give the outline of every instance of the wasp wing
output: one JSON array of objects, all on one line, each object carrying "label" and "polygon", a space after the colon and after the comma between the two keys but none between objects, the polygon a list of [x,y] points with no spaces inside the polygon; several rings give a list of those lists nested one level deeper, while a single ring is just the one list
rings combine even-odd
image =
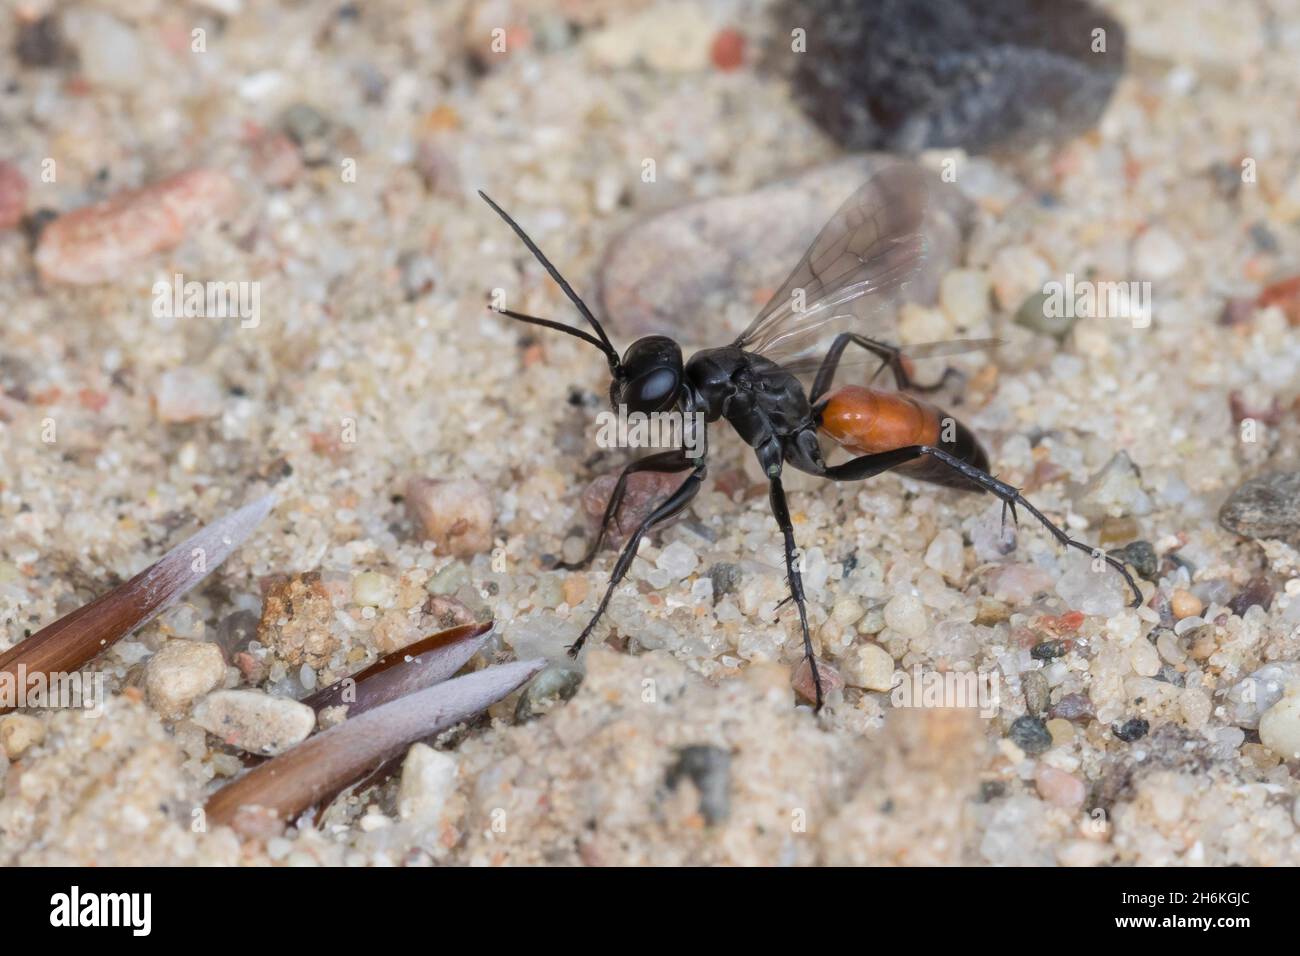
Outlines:
[{"label": "wasp wing", "polygon": [[[899,347],[899,353],[906,363],[922,362],[994,349],[1003,343],[998,339],[984,338],[980,339],[954,339]],[[836,369],[841,372],[851,372],[863,369],[884,369],[888,364],[880,356],[855,346],[849,346],[853,350],[842,355]],[[825,357],[821,352],[800,356],[783,362],[771,370],[772,374],[786,373],[801,378],[815,375],[820,369]]]},{"label": "wasp wing", "polygon": [[850,328],[868,335],[881,327],[896,308],[905,286],[919,274],[926,257],[924,221],[929,203],[928,173],[917,166],[902,163],[882,168],[846,200],[828,222],[794,270],[747,329],[734,341],[736,346],[778,362],[799,356],[835,333]]}]

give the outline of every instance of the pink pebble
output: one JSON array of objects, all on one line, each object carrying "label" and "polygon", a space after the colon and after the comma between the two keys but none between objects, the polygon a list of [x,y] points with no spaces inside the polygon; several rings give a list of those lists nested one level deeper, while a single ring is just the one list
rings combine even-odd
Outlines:
[{"label": "pink pebble", "polygon": [[45,280],[75,284],[95,284],[117,280],[151,254],[179,245],[190,231],[210,221],[219,221],[234,210],[239,195],[233,182],[224,172],[195,168],[140,189],[125,191],[103,202],[62,215],[43,229],[35,258],[38,269]]},{"label": "pink pebble", "polygon": [[7,230],[17,226],[25,214],[28,191],[28,185],[26,179],[17,167],[7,162],[0,162],[0,230]]},{"label": "pink pebble", "polygon": [[1073,810],[1082,806],[1086,795],[1085,784],[1076,776],[1046,765],[1040,765],[1036,770],[1034,776],[1036,787],[1041,797],[1049,803],[1068,810]]}]

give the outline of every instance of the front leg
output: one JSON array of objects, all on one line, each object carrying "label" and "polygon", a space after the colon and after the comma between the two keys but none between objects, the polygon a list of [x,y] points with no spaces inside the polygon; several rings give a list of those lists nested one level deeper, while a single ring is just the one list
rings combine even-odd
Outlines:
[{"label": "front leg", "polygon": [[584,556],[576,562],[556,562],[555,568],[573,571],[584,569],[594,560],[623,501],[629,476],[638,472],[675,473],[691,468],[695,462],[681,449],[675,449],[654,454],[630,463],[622,471],[605,509],[598,531]]},{"label": "front leg", "polygon": [[807,618],[806,601],[800,572],[796,562],[796,547],[792,523],[779,474],[770,476],[770,506],[783,535],[785,560],[791,597],[798,607],[805,656],[811,671],[815,688],[816,708],[819,712],[824,702],[822,683],[814,655]]},{"label": "front leg", "polygon": [[796,562],[797,549],[794,537],[793,527],[781,479],[782,464],[784,456],[780,441],[773,439],[756,449],[759,461],[768,477],[770,488],[770,507],[783,536],[783,544],[790,598],[796,603],[799,613],[805,656],[811,670],[815,689],[816,709],[820,710],[824,702],[823,689],[813,650],[807,618],[806,602],[801,575]]},{"label": "front leg", "polygon": [[697,494],[708,468],[702,457],[694,463],[692,472],[677,490],[640,523],[626,543],[612,572],[609,584],[596,611],[568,652],[571,657],[577,657],[590,634],[605,611],[615,589],[626,574],[635,557],[641,540],[650,528],[674,516],[683,510]]}]

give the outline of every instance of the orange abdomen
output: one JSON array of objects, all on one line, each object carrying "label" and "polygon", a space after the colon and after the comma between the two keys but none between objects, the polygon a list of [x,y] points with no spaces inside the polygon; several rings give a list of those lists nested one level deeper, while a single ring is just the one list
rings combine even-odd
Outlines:
[{"label": "orange abdomen", "polygon": [[843,386],[829,397],[821,413],[821,430],[836,442],[855,454],[874,454],[912,445],[935,445],[939,443],[941,413],[935,408],[904,393],[857,386]]},{"label": "orange abdomen", "polygon": [[[942,448],[953,456],[986,472],[988,468],[987,456],[975,435],[956,419],[934,406],[901,392],[849,385],[839,388],[826,399],[818,417],[821,431],[855,456],[871,455],[919,444]],[[922,456],[893,469],[912,478],[965,490],[974,490],[974,486],[949,466],[930,456]]]}]

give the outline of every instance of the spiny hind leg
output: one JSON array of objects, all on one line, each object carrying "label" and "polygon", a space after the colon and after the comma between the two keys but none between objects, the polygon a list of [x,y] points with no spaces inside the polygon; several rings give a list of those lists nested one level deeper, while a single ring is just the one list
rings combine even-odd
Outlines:
[{"label": "spiny hind leg", "polygon": [[1123,577],[1134,595],[1133,608],[1142,604],[1142,593],[1122,562],[1104,552],[1071,537],[1029,502],[1017,488],[992,476],[985,471],[939,448],[923,445],[915,445],[876,454],[860,456],[842,464],[826,467],[822,475],[835,481],[855,481],[874,476],[925,455],[933,457],[966,478],[977,487],[992,494],[1003,502],[1004,510],[1009,509],[1013,519],[1018,522],[1017,507],[1022,507],[1034,517],[1064,546],[1083,551],[1095,557],[1100,556]]}]

